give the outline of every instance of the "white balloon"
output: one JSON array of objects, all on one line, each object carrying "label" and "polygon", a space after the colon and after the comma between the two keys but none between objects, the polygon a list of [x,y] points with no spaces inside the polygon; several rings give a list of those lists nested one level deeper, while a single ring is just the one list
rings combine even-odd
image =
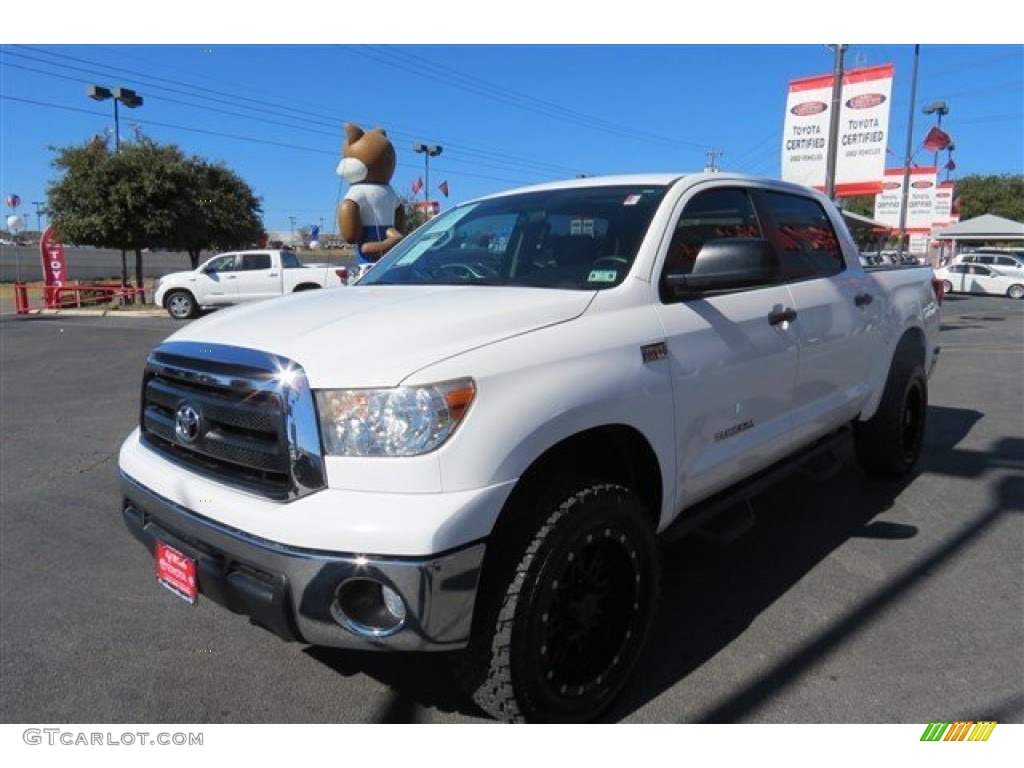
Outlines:
[{"label": "white balloon", "polygon": [[7,227],[12,231],[16,231],[24,228],[24,222],[20,216],[16,215],[12,215],[7,218]]}]

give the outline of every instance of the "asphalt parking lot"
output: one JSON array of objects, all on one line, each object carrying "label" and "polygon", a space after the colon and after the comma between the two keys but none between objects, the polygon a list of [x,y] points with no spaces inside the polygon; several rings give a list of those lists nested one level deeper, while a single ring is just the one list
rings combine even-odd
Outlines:
[{"label": "asphalt parking lot", "polygon": [[[919,470],[909,481],[895,485],[867,481],[851,463],[826,480],[795,477],[757,499],[758,527],[728,546],[690,539],[666,549],[663,599],[654,633],[634,679],[606,720],[642,723],[921,723],[940,720],[1024,720],[1024,302],[982,297],[950,297],[944,306],[941,361],[933,380],[925,451]],[[2,439],[0,646],[2,650],[0,721],[7,723],[259,723],[480,722],[484,718],[462,698],[439,655],[387,656],[319,649],[284,642],[205,600],[191,608],[156,585],[151,558],[121,524],[116,474],[118,443],[136,424],[139,379],[147,351],[179,325],[164,317],[0,317]]]}]

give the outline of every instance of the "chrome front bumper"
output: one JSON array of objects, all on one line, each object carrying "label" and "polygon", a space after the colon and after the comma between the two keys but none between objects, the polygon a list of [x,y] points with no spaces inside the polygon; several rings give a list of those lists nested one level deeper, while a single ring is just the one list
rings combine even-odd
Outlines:
[{"label": "chrome front bumper", "polygon": [[[224,526],[156,494],[121,473],[122,514],[130,532],[153,552],[157,541],[163,541],[196,561],[200,594],[232,610],[250,616],[255,622],[284,638],[318,645],[368,650],[445,651],[465,647],[469,637],[476,593],[486,545],[480,542],[459,549],[422,558],[316,551],[259,539]],[[407,611],[403,625],[390,635],[344,627],[331,613],[338,587],[351,579],[367,579],[387,586],[401,597]]]}]

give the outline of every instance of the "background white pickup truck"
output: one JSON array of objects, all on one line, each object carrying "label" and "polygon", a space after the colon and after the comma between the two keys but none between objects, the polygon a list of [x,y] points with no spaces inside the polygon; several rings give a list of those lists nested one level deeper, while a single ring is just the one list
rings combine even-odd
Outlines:
[{"label": "background white pickup truck", "polygon": [[463,204],[418,229],[344,293],[294,296],[197,321],[153,350],[144,375],[140,426],[124,443],[119,457],[124,522],[155,555],[159,581],[190,602],[203,595],[286,637],[314,644],[382,651],[451,651],[459,680],[482,708],[500,720],[589,720],[606,708],[626,683],[652,623],[659,591],[659,540],[720,523],[767,482],[852,438],[858,462],[871,474],[892,478],[912,471],[921,448],[927,410],[927,378],[936,363],[940,300],[930,267],[865,272],[842,220],[825,196],[790,184],[720,173],[593,178],[531,188]]},{"label": "background white pickup truck", "polygon": [[291,250],[253,250],[219,254],[203,263],[194,271],[173,273],[159,278],[155,284],[154,303],[167,309],[170,315],[177,319],[185,319],[195,316],[201,308],[212,308],[265,299],[295,292],[340,285],[344,282],[336,267],[304,266]]}]

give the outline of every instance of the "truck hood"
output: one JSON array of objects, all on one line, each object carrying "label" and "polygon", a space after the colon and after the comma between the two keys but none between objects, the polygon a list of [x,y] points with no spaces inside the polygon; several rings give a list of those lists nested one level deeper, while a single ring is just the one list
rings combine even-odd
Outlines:
[{"label": "truck hood", "polygon": [[466,286],[352,286],[306,292],[218,311],[175,333],[169,340],[231,345],[273,353],[290,359],[302,365],[313,388],[393,386],[421,368],[468,350],[578,317],[592,301],[596,292],[522,288]]},{"label": "truck hood", "polygon": [[161,284],[167,284],[173,282],[179,283],[187,280],[187,279],[196,277],[196,271],[181,271],[167,274],[159,277]]}]

